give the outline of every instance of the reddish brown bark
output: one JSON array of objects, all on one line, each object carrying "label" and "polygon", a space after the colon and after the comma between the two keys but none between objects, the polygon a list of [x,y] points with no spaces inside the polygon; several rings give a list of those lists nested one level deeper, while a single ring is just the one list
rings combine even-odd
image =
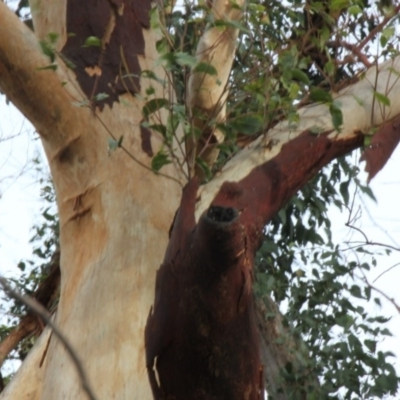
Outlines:
[{"label": "reddish brown bark", "polygon": [[[175,220],[169,245],[164,262],[157,274],[155,307],[148,320],[146,331],[146,353],[150,381],[155,399],[249,399],[263,399],[262,374],[258,343],[258,333],[255,320],[251,287],[253,258],[254,252],[247,245],[247,239],[243,232],[241,216],[237,209],[226,207],[210,207],[196,226],[194,215],[197,183],[192,180],[184,190],[181,206]],[[155,369],[159,378],[159,385],[156,378]]]},{"label": "reddish brown bark", "polygon": [[398,117],[393,120],[383,125],[372,137],[370,145],[365,149],[361,158],[362,161],[366,161],[366,172],[368,172],[368,182],[375,177],[375,176],[385,165],[400,141],[400,117]]},{"label": "reddish brown bark", "polygon": [[[93,101],[94,96],[105,93],[109,97],[95,102],[101,108],[106,104],[112,106],[113,102],[118,101],[118,96],[128,91],[132,94],[140,92],[140,74],[141,70],[138,59],[138,55],[144,55],[145,46],[143,28],[149,28],[150,20],[149,14],[151,2],[147,0],[106,0],[94,1],[68,0],[67,9],[67,27],[68,39],[62,51],[64,56],[75,65],[74,71],[78,81],[87,98]],[[103,41],[101,46],[85,46],[85,41],[90,37],[95,37]]]},{"label": "reddish brown bark", "polygon": [[238,182],[225,182],[208,209],[201,217],[197,225],[194,218],[197,184],[193,181],[185,188],[164,261],[157,274],[155,306],[149,317],[146,329],[146,348],[149,376],[155,399],[261,399],[263,395],[259,337],[255,319],[252,295],[252,277],[255,253],[259,246],[264,226],[285,203],[299,189],[328,162],[360,146],[364,140],[361,136],[343,141],[333,141],[328,137],[329,132],[317,136],[305,131],[303,134],[283,146],[279,154],[273,159],[256,168],[246,177]]}]

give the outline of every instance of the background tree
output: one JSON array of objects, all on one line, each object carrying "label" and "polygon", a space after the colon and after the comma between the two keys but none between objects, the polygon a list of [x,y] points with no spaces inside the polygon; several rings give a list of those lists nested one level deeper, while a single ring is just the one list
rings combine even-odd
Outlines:
[{"label": "background tree", "polygon": [[[304,247],[310,242],[321,245],[325,238],[315,231],[317,226],[328,226],[325,201],[349,204],[348,182],[355,179],[353,172],[343,160],[310,183],[285,209],[276,214],[291,196],[331,160],[363,145],[370,147],[364,153],[371,176],[383,165],[398,141],[397,58],[390,24],[399,7],[383,5],[377,10],[362,2],[309,2],[305,4],[272,2],[267,5],[249,3],[240,23],[243,4],[218,2],[201,6],[189,3],[173,12],[164,12],[136,2],[99,2],[97,6],[72,1],[31,4],[34,29],[42,50],[31,32],[0,3],[0,88],[36,126],[43,140],[56,189],[59,212],[62,282],[57,322],[81,356],[99,398],[149,397],[144,360],[143,333],[153,296],[155,272],[163,258],[168,239],[167,234],[179,203],[181,187],[194,173],[209,183],[201,186],[195,194],[195,222],[205,209],[209,218],[220,223],[219,207],[235,210],[239,204],[260,212],[251,255],[263,233],[262,227],[276,215],[259,256],[258,293],[271,294],[277,302],[290,298],[289,326],[282,322],[268,296],[265,304],[257,301],[260,325],[266,339],[262,344],[268,392],[287,397],[334,395],[343,387],[348,397],[380,395],[397,390],[398,378],[383,354],[371,356],[366,351],[374,352],[374,340],[359,342],[356,333],[361,329],[374,335],[385,334],[384,329],[365,325],[366,313],[351,304],[342,293],[348,289],[353,296],[369,298],[368,288],[363,291],[357,286],[346,287],[341,278],[353,274],[358,262],[348,263],[329,240],[327,249],[309,251]],[[44,333],[15,379],[4,393],[4,398],[78,398],[81,388],[73,365],[68,363],[62,345]],[[379,56],[395,57],[377,69],[365,48],[379,32],[383,49]],[[315,265],[312,278],[298,271],[293,246],[298,247],[301,263]],[[330,337],[336,326],[343,327],[346,338],[339,347]],[[246,187],[246,194],[232,203],[228,190]],[[333,188],[334,181],[341,182],[341,200]],[[315,324],[325,327],[316,338]],[[181,210],[180,220],[191,218],[189,211],[187,215]],[[307,339],[304,345],[295,338],[301,335]],[[371,68],[363,75],[356,76],[366,66]],[[343,369],[357,372],[353,375],[339,372]],[[350,34],[356,37],[354,45],[347,39]],[[239,34],[239,48],[235,54],[235,42]],[[323,338],[327,346],[316,347]],[[326,384],[319,388],[317,376]],[[306,217],[311,209],[316,219]],[[334,368],[322,361],[333,360]]]}]

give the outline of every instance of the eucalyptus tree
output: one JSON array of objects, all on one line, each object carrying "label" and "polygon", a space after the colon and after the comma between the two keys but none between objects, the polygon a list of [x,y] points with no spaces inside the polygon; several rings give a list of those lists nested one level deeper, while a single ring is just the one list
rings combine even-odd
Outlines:
[{"label": "eucalyptus tree", "polygon": [[[293,245],[322,244],[318,226],[327,225],[325,201],[348,203],[348,182],[356,180],[353,169],[342,159],[329,172],[315,176],[329,162],[361,147],[371,178],[382,168],[399,140],[399,63],[395,30],[399,6],[384,2],[372,7],[368,1],[245,2],[241,0],[174,4],[129,0],[105,0],[82,2],[72,0],[30,1],[33,31],[5,5],[0,2],[0,89],[34,125],[41,138],[47,156],[56,192],[60,229],[61,296],[54,319],[79,356],[88,379],[83,385],[64,347],[48,329],[43,332],[17,374],[2,394],[3,399],[30,399],[85,398],[85,386],[91,386],[96,398],[250,399],[263,398],[265,387],[273,398],[321,398],[345,389],[347,397],[380,395],[396,391],[399,380],[384,355],[368,356],[365,347],[374,353],[374,341],[362,343],[356,337],[357,328],[376,335],[385,333],[383,329],[355,323],[354,312],[363,320],[368,316],[344,297],[340,278],[352,275],[357,264],[346,265],[337,248],[302,256],[303,261],[315,264],[314,279],[305,279],[294,267]],[[287,297],[292,308],[284,320],[266,291],[278,302]],[[339,347],[328,341],[338,325],[349,335]],[[370,294],[353,285],[351,294],[369,299]],[[333,181],[341,182],[341,199],[334,193]],[[306,209],[312,210],[316,220],[305,223]],[[379,43],[380,51],[372,55],[372,43]],[[316,343],[324,339],[326,345],[318,351]],[[302,187],[302,193],[283,208]],[[310,330],[309,318],[319,325]],[[253,285],[257,294],[265,297],[253,299]],[[342,170],[348,181],[340,180]],[[268,235],[264,228],[271,223]]]}]

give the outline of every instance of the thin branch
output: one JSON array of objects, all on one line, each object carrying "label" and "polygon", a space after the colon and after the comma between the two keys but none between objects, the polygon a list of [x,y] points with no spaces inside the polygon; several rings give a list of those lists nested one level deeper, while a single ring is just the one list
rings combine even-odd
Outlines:
[{"label": "thin branch", "polygon": [[91,400],[97,400],[91,388],[81,361],[69,341],[53,321],[50,315],[44,307],[31,297],[22,294],[12,288],[4,277],[0,276],[0,284],[8,295],[26,305],[31,311],[42,319],[44,323],[50,326],[53,332],[65,347],[65,348],[77,370],[83,389]]},{"label": "thin branch", "polygon": [[[355,230],[361,234],[365,239],[365,245],[366,244],[370,244],[368,238],[364,232],[360,229],[351,224],[349,221],[345,223],[345,226],[351,229]],[[360,242],[360,243],[364,243],[364,242]],[[353,241],[352,243],[354,243]]]},{"label": "thin branch", "polygon": [[367,278],[364,272],[360,269],[361,272],[364,277],[363,279],[366,284],[372,289],[377,292],[381,295],[387,300],[391,303],[393,304],[393,305],[397,310],[400,314],[400,306],[396,303],[394,299],[389,296],[384,292],[380,289],[370,283]]},{"label": "thin branch", "polygon": [[400,12],[400,5],[397,5],[394,9],[392,13],[388,15],[373,29],[371,31],[357,46],[360,50],[370,41],[377,35],[390,20]]},{"label": "thin branch", "polygon": [[[367,55],[362,52],[360,47],[356,45],[352,44],[349,43],[343,40],[340,40],[339,42],[341,46],[342,46],[351,51],[356,55],[360,62],[362,62],[366,68],[370,68],[373,64],[368,59]],[[349,55],[340,63],[345,64],[352,59],[353,55]]]},{"label": "thin branch", "polygon": [[[181,182],[177,179],[169,175],[160,172],[156,172],[137,158],[127,149],[122,145],[119,145],[120,148],[134,161],[142,167],[150,171],[155,175],[159,175],[172,180],[179,184],[182,188],[182,182]],[[95,116],[99,121],[104,128],[112,138],[113,140],[118,141],[117,137],[115,136],[102,120],[96,112]]]},{"label": "thin branch", "polygon": [[397,263],[392,266],[384,271],[380,274],[378,276],[373,282],[374,283],[381,277],[388,272],[397,266],[400,265],[400,261],[399,263]]},{"label": "thin branch", "polygon": [[23,339],[30,336],[36,332],[38,327],[38,323],[36,317],[28,314],[23,317],[20,321],[18,325],[14,327],[10,333],[0,342],[0,367],[2,366],[7,357]]},{"label": "thin branch", "polygon": [[399,248],[388,244],[377,242],[370,241],[366,236],[360,229],[353,226],[350,226],[346,224],[346,226],[348,226],[351,228],[356,230],[361,233],[365,237],[365,241],[360,241],[344,242],[347,244],[353,244],[357,245],[357,248],[360,245],[369,245],[376,246],[385,247],[392,250],[396,251],[400,251],[400,249]]}]

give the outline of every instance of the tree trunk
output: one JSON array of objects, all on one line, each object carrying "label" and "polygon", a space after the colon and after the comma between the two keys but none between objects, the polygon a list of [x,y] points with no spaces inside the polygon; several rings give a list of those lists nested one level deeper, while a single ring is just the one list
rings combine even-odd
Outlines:
[{"label": "tree trunk", "polygon": [[[95,112],[88,107],[76,107],[71,103],[85,100],[73,74],[60,63],[56,72],[37,69],[51,63],[41,52],[34,36],[1,2],[0,21],[2,38],[6,34],[8,44],[1,43],[0,64],[1,88],[7,95],[34,124],[41,136],[49,163],[56,191],[60,222],[61,268],[62,274],[61,295],[55,321],[79,354],[98,399],[152,398],[145,365],[144,346],[144,326],[153,301],[155,274],[163,258],[168,240],[168,231],[179,203],[181,190],[180,173],[173,164],[162,170],[175,180],[152,173],[150,166],[151,158],[142,148],[139,126],[142,116],[143,102],[128,93],[121,96],[120,101]],[[3,394],[3,398],[30,399],[84,398],[76,370],[61,344],[52,335],[43,365],[39,368],[36,362],[44,353],[45,344],[26,360],[26,367]],[[65,2],[43,1],[32,6],[35,29],[43,40],[50,31],[60,35],[57,47],[61,50],[66,39]],[[166,76],[162,68],[155,69],[152,64],[157,58],[155,51],[156,36],[153,31],[143,30],[147,53],[138,57],[142,69],[156,70],[159,77]],[[123,134],[124,148],[135,156],[135,161],[123,150],[109,151],[110,132],[118,138]],[[30,373],[39,373],[41,377],[28,389],[24,383]],[[150,142],[154,152],[161,146],[161,138],[152,133]],[[141,89],[143,93],[151,82],[141,80]],[[163,97],[162,87],[157,85],[158,97]],[[69,82],[62,87],[62,81]]]},{"label": "tree trunk", "polygon": [[[148,13],[151,3],[130,1],[57,1],[44,0],[31,2],[35,31],[39,39],[49,41],[48,33],[58,34],[56,48],[57,70],[45,69],[52,61],[44,56],[33,33],[17,19],[4,3],[0,1],[0,88],[35,126],[43,142],[56,189],[60,223],[61,269],[61,296],[55,320],[79,355],[98,399],[152,399],[145,362],[144,329],[154,298],[154,281],[168,244],[168,233],[178,206],[187,171],[181,166],[187,155],[178,152],[173,162],[156,175],[151,169],[151,160],[164,143],[161,135],[142,127],[143,112],[150,86],[154,88],[153,98],[173,98],[173,89],[150,78],[136,78],[141,71],[152,71],[162,80],[169,82],[163,68],[156,63],[159,57],[156,49],[157,29],[151,29]],[[197,190],[193,214],[193,227],[214,207],[230,207],[240,213],[252,242],[250,251],[254,252],[263,226],[298,189],[329,161],[363,144],[363,134],[400,114],[400,102],[396,93],[400,84],[390,70],[400,64],[399,58],[378,68],[369,69],[366,78],[336,95],[342,106],[344,122],[340,133],[334,131],[328,105],[307,106],[299,112],[300,122],[295,130],[283,122],[257,140],[228,163],[216,178]],[[17,375],[2,394],[1,399],[85,399],[75,367],[59,342],[45,331]],[[391,88],[389,107],[374,103],[374,91],[385,93],[387,87]],[[81,46],[90,35],[102,39],[99,46],[86,48]],[[160,108],[153,118],[164,124],[168,113]],[[74,70],[69,69],[59,58],[60,54],[76,65]],[[233,50],[230,55],[218,69],[230,69]],[[264,369],[270,372],[269,380],[275,380],[277,368]],[[223,70],[221,77],[223,87],[229,75]],[[309,132],[316,126],[322,134],[314,135]],[[225,45],[231,49],[234,31]],[[286,363],[287,358],[277,356],[278,363]],[[192,90],[200,90],[195,78]],[[200,106],[189,96],[194,107]],[[71,31],[78,35],[66,37]],[[222,110],[217,118],[224,119]]]}]

